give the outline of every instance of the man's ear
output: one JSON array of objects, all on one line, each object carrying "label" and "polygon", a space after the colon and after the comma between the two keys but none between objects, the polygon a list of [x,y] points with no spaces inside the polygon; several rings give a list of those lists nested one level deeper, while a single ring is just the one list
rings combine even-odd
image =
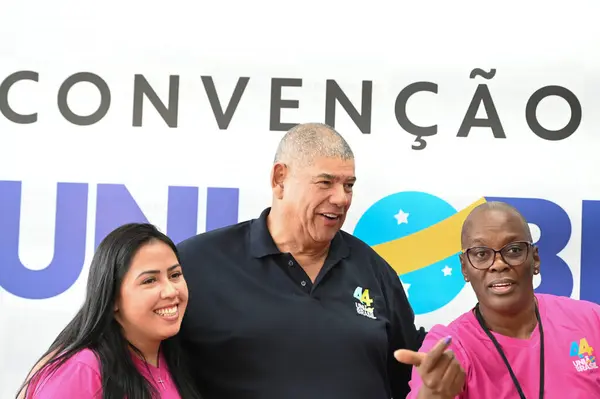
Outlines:
[{"label": "man's ear", "polygon": [[271,183],[272,189],[274,194],[277,199],[282,199],[284,194],[284,182],[288,172],[288,169],[286,165],[278,162],[274,164],[271,173]]}]

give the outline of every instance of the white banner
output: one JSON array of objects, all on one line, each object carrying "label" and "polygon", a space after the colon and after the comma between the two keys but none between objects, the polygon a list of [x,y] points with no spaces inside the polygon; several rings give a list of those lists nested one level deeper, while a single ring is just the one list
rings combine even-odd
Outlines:
[{"label": "white banner", "polygon": [[599,160],[600,98],[598,4],[592,1],[552,2],[387,2],[353,6],[337,0],[283,4],[275,1],[241,2],[105,2],[93,7],[74,1],[9,2],[0,15],[0,168],[0,340],[0,398],[12,398],[29,369],[78,309],[83,300],[88,267],[96,244],[115,226],[133,220],[149,220],[178,241],[194,234],[257,216],[270,202],[268,176],[275,149],[285,130],[297,123],[314,121],[330,123],[347,139],[356,154],[358,179],[353,203],[344,228],[375,247],[397,269],[421,326],[448,322],[474,305],[475,297],[460,275],[455,240],[462,210],[476,202],[500,198],[518,207],[529,221],[540,248],[542,267],[536,290],[598,302],[600,214]]}]

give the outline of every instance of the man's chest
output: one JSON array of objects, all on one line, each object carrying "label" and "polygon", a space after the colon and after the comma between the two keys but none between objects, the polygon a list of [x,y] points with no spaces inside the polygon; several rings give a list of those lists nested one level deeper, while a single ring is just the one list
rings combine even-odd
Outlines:
[{"label": "man's chest", "polygon": [[241,275],[228,276],[228,289],[224,290],[216,283],[209,281],[195,282],[190,287],[190,303],[186,312],[186,330],[192,333],[197,344],[242,348],[248,351],[264,349],[265,345],[274,348],[278,346],[287,350],[294,347],[303,348],[298,342],[309,339],[312,345],[309,349],[323,347],[351,350],[361,346],[381,348],[388,343],[387,330],[389,322],[388,307],[377,280],[359,275],[340,276],[341,270],[333,269],[313,287],[308,287],[280,268],[271,268]]}]

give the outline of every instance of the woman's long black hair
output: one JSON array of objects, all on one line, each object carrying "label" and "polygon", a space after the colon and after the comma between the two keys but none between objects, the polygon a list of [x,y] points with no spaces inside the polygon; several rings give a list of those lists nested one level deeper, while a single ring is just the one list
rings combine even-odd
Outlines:
[{"label": "woman's long black hair", "polygon": [[[157,240],[169,245],[179,259],[177,248],[170,238],[161,232],[153,225],[144,223],[130,223],[117,228],[105,237],[98,247],[91,262],[84,304],[73,319],[62,331],[36,364],[42,364],[41,368],[32,374],[35,367],[21,387],[17,396],[24,390],[29,389],[28,384],[43,372],[51,373],[79,351],[88,348],[95,352],[99,360],[101,367],[103,399],[148,399],[160,397],[153,386],[140,374],[133,361],[131,351],[134,351],[143,358],[141,352],[126,340],[121,326],[114,317],[115,302],[118,296],[123,279],[136,252],[145,244]],[[182,399],[196,399],[200,398],[189,375],[177,335],[163,341],[160,349]]]}]

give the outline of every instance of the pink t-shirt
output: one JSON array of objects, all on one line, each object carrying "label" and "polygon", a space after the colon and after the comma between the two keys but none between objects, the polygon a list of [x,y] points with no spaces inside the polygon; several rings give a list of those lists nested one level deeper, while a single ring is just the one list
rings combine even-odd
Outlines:
[{"label": "pink t-shirt", "polygon": [[[28,390],[27,399],[64,399],[68,398],[87,399],[102,398],[102,381],[99,361],[94,352],[88,349],[84,349],[73,356],[47,378],[43,375],[31,382]],[[149,364],[147,366],[139,358],[132,356],[140,373],[151,382],[160,394],[161,399],[181,399],[178,391],[167,368],[163,356],[159,361],[159,369]]]},{"label": "pink t-shirt", "polygon": [[[600,398],[600,372],[596,352],[600,350],[600,306],[591,302],[575,300],[565,297],[542,294],[536,294],[544,332],[545,350],[545,399],[581,399]],[[480,326],[473,312],[470,311],[462,315],[448,326],[435,325],[427,335],[420,351],[427,352],[443,338],[449,335],[453,337],[450,347],[455,353],[467,376],[465,391],[456,398],[463,399],[518,399],[519,395],[504,362],[492,342]],[[529,339],[520,339],[508,337],[493,333],[505,354],[527,399],[539,399],[540,355],[540,338],[537,327]],[[415,399],[422,384],[418,371],[413,367],[410,393],[406,399]]]}]

